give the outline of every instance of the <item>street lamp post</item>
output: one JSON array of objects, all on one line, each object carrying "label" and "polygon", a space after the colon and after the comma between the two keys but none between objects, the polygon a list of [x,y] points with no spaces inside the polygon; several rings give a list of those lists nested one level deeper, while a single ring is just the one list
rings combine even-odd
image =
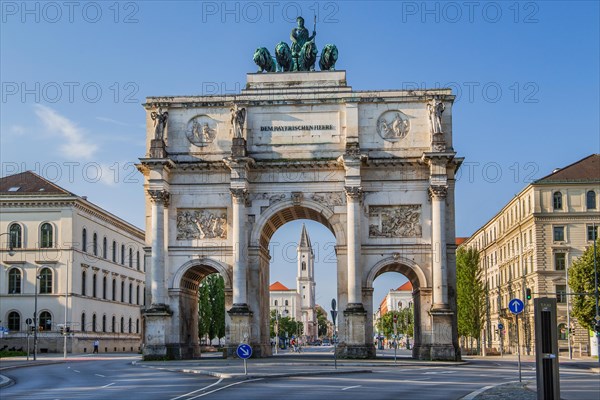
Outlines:
[{"label": "street lamp post", "polygon": [[34,348],[33,356],[33,360],[36,361],[37,353],[37,332],[39,327],[38,324],[37,312],[38,298],[38,281],[40,278],[39,271],[36,267],[35,282],[34,305],[33,324],[34,322],[34,336],[33,340],[34,342],[33,346]]},{"label": "street lamp post", "polygon": [[594,222],[593,227],[593,255],[594,265],[595,287],[595,299],[596,321],[595,327],[596,335],[596,339],[598,360],[600,365],[600,323],[599,300],[598,275],[597,266],[597,261],[596,244],[598,237],[596,228],[596,224]]}]

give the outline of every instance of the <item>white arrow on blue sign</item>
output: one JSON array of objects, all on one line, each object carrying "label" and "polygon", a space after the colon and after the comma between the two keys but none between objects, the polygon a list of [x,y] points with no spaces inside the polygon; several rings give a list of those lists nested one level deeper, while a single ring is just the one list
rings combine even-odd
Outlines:
[{"label": "white arrow on blue sign", "polygon": [[240,344],[237,349],[236,352],[237,356],[242,359],[247,359],[251,357],[252,353],[252,349],[250,345],[246,344]]},{"label": "white arrow on blue sign", "polygon": [[516,315],[521,313],[522,312],[524,308],[524,304],[522,300],[515,298],[516,299],[512,299],[509,303],[509,309],[512,313]]}]

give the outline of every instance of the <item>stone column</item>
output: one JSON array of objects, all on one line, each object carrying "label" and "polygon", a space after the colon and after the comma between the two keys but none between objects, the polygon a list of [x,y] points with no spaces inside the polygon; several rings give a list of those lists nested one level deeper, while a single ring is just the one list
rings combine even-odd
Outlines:
[{"label": "stone column", "polygon": [[362,188],[355,186],[346,186],[345,189],[347,197],[347,232],[348,282],[348,308],[354,308],[358,307],[363,308],[362,302],[361,271],[360,259],[361,253],[361,240],[360,236],[361,232],[360,221],[360,202],[362,195]]},{"label": "stone column", "polygon": [[241,188],[231,188],[233,208],[233,230],[232,234],[234,258],[233,265],[233,309],[248,309],[247,292],[247,270],[248,266],[247,259],[247,245],[245,224],[247,216],[246,203],[248,195],[248,190]]},{"label": "stone column", "polygon": [[170,194],[165,190],[148,190],[152,204],[151,211],[152,237],[151,278],[151,303],[152,307],[166,304],[165,267],[165,257],[164,250],[165,246],[164,237],[165,233],[164,226],[164,207],[168,205]]},{"label": "stone column", "polygon": [[447,186],[432,185],[429,189],[432,205],[432,260],[433,282],[433,308],[446,310],[450,308],[448,304],[447,264],[446,247],[446,204]]}]

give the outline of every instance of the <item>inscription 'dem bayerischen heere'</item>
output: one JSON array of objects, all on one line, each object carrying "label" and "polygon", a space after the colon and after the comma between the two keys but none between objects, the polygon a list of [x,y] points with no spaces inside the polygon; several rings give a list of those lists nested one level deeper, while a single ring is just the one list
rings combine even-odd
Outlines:
[{"label": "inscription 'dem bayerischen heere'", "polygon": [[295,131],[314,131],[333,130],[335,129],[334,125],[293,125],[289,126],[261,126],[260,129],[261,132],[274,132]]}]

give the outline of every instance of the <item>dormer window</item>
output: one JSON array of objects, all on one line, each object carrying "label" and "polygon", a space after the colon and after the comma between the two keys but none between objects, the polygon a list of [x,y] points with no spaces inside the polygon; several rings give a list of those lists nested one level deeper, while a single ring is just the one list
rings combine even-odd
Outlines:
[{"label": "dormer window", "polygon": [[21,188],[18,186],[14,186],[16,187],[10,187],[8,190],[8,192],[15,192],[19,190]]}]

